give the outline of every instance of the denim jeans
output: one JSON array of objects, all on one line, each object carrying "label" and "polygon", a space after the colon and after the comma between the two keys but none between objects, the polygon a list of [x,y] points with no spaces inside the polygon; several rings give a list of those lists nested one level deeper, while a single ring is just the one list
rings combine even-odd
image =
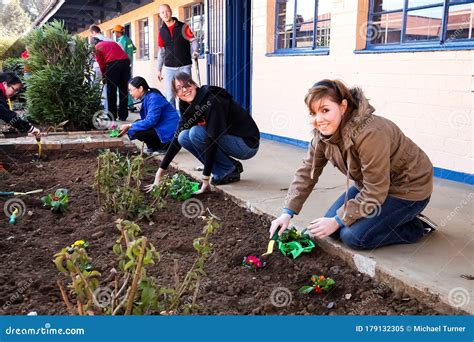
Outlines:
[{"label": "denim jeans", "polygon": [[[400,199],[388,195],[385,201],[373,217],[367,217],[359,219],[349,227],[342,227],[330,236],[334,238],[340,238],[344,244],[355,249],[373,249],[384,246],[395,244],[399,244],[414,243],[420,240],[424,232],[424,227],[421,221],[416,217],[428,204],[430,198],[420,201],[412,201]],[[325,217],[334,217],[337,211],[344,203],[345,194],[342,194],[326,212]],[[360,192],[353,186],[348,189],[348,198],[353,199]]]},{"label": "denim jeans", "polygon": [[[229,157],[233,157],[239,159],[244,160],[252,158],[257,152],[259,148],[250,148],[241,137],[230,135],[223,135],[217,139],[218,146],[212,170],[212,175],[216,181],[221,179],[235,170],[235,166],[233,162]],[[207,134],[206,129],[202,126],[194,126],[187,130],[183,130],[178,137],[178,142],[204,164],[205,162],[205,152],[208,147],[206,143]]]},{"label": "denim jeans", "polygon": [[177,109],[176,104],[176,98],[172,90],[172,80],[174,75],[180,72],[184,72],[191,75],[191,65],[187,65],[180,67],[171,67],[163,66],[162,70],[163,82],[164,90],[166,99],[167,99],[175,109]]}]

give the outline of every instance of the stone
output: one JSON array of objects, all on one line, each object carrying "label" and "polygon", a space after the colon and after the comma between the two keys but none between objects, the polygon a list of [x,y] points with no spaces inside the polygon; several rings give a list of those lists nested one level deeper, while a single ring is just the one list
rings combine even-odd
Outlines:
[{"label": "stone", "polygon": [[330,273],[334,274],[338,274],[340,271],[340,267],[338,266],[334,266],[330,267]]},{"label": "stone", "polygon": [[327,308],[329,309],[333,309],[335,306],[335,302],[331,302],[327,304]]},{"label": "stone", "polygon": [[262,280],[265,282],[269,282],[271,280],[271,276],[267,275],[266,275],[262,277]]},{"label": "stone", "polygon": [[236,239],[232,237],[228,239],[227,240],[227,244],[231,246],[234,246],[236,243]]},{"label": "stone", "polygon": [[352,295],[351,293],[347,293],[349,294],[345,294],[345,299],[347,300],[351,299]]},{"label": "stone", "polygon": [[91,236],[92,238],[97,239],[102,237],[106,234],[102,231],[98,231],[94,233]]}]

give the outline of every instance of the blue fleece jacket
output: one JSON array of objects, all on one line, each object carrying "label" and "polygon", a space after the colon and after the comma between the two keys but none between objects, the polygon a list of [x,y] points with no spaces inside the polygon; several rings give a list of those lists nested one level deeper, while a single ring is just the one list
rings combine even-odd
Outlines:
[{"label": "blue fleece jacket", "polygon": [[152,89],[146,93],[142,99],[142,104],[140,112],[141,120],[134,122],[128,132],[130,139],[134,139],[134,136],[137,131],[145,131],[153,128],[156,132],[162,143],[166,143],[172,140],[179,123],[179,116],[177,112],[161,93]]}]

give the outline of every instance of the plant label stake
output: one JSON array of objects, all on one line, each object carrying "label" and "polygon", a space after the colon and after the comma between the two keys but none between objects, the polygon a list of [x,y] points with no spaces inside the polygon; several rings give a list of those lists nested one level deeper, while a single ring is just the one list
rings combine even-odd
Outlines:
[{"label": "plant label stake", "polygon": [[269,242],[267,247],[267,251],[263,254],[261,255],[264,256],[269,255],[273,253],[274,246],[278,238],[278,232],[275,232],[275,233]]}]

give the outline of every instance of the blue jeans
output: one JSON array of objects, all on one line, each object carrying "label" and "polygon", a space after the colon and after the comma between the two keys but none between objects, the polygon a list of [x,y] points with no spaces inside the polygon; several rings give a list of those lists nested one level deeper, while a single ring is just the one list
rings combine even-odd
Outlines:
[{"label": "blue jeans", "polygon": [[[217,139],[218,146],[212,170],[212,174],[215,181],[218,181],[235,170],[235,165],[230,157],[232,157],[243,160],[252,158],[257,152],[259,148],[250,148],[241,137],[230,135],[223,135]],[[183,131],[179,134],[178,139],[180,145],[190,152],[205,165],[205,152],[208,147],[206,144],[207,133],[205,128],[201,126],[194,126],[191,128]]]},{"label": "blue jeans", "polygon": [[[397,198],[391,196],[387,196],[386,200],[378,210],[378,215],[359,219],[349,227],[342,227],[330,236],[334,238],[340,238],[344,244],[355,249],[373,249],[388,245],[397,244],[415,243],[420,240],[424,232],[424,227],[421,221],[416,217],[428,204],[430,198],[420,201],[410,201]],[[334,217],[337,211],[344,203],[345,194],[342,194],[326,212],[325,217]],[[360,192],[357,188],[353,186],[348,189],[348,198],[353,199]]]},{"label": "blue jeans", "polygon": [[172,80],[174,75],[180,72],[184,72],[191,75],[191,65],[188,65],[180,67],[171,67],[163,66],[162,71],[163,75],[163,83],[165,95],[166,98],[171,104],[177,110],[176,103],[176,98],[172,90]]}]

